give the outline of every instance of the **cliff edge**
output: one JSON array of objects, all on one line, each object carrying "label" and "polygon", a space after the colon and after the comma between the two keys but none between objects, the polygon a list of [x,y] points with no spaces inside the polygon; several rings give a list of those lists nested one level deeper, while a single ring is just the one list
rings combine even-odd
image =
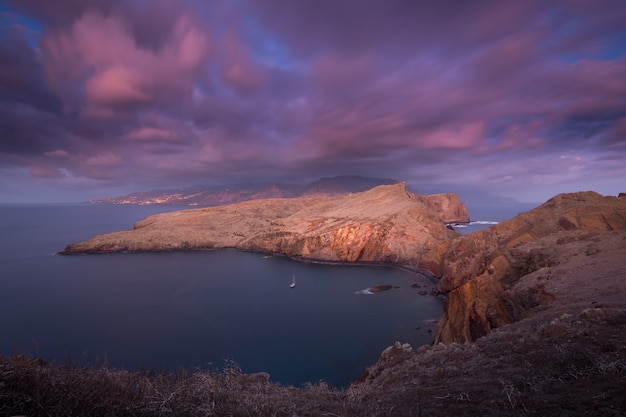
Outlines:
[{"label": "cliff edge", "polygon": [[410,345],[398,343],[385,349],[378,360],[352,386],[361,391],[384,393],[386,400],[395,405],[410,401],[419,405],[420,415],[497,416],[557,415],[562,416],[626,416],[626,270],[626,196],[604,197],[591,192],[558,195],[537,208],[488,229],[453,239],[443,258],[439,289],[448,295],[434,344],[413,349]]},{"label": "cliff edge", "polygon": [[[557,195],[538,207],[492,227],[472,234],[458,237],[451,242],[442,259],[439,282],[437,288],[440,293],[448,295],[443,316],[439,323],[435,341],[444,343],[473,341],[498,327],[519,320],[529,308],[554,299],[556,295],[540,282],[529,288],[519,288],[518,282],[523,277],[537,270],[553,267],[556,262],[554,252],[559,246],[569,242],[580,241],[591,247],[594,239],[604,239],[607,232],[626,230],[626,197],[602,196],[594,192],[580,192]],[[622,255],[611,262],[621,262],[622,267],[626,265]],[[622,241],[621,250],[626,253]]]}]

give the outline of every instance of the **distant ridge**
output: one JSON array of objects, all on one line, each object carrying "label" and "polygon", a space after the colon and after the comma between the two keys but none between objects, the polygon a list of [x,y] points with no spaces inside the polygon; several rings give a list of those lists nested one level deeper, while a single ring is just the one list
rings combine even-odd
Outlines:
[{"label": "distant ridge", "polygon": [[167,205],[201,207],[207,207],[259,199],[276,198],[289,198],[305,196],[323,196],[342,195],[364,191],[380,185],[396,184],[400,181],[392,179],[375,178],[359,176],[336,176],[321,178],[305,185],[281,183],[246,183],[224,186],[196,186],[173,189],[164,189],[133,193],[122,196],[91,200],[87,201],[92,204],[162,205]]}]

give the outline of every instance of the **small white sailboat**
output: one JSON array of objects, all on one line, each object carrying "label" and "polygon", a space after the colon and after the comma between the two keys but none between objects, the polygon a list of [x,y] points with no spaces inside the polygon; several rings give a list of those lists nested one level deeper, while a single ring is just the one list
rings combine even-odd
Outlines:
[{"label": "small white sailboat", "polygon": [[295,274],[293,274],[292,281],[291,285],[290,283],[290,288],[295,288],[296,285],[295,280]]}]

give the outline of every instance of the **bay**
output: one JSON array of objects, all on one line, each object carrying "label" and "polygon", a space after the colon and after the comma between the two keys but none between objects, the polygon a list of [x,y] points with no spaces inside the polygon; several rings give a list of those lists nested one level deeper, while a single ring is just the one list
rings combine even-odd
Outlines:
[{"label": "bay", "polygon": [[[76,362],[100,363],[107,357],[108,366],[133,370],[142,368],[174,371],[181,368],[217,370],[234,361],[246,373],[267,371],[274,382],[296,385],[323,380],[334,386],[346,386],[377,360],[382,350],[397,341],[409,343],[415,347],[433,342],[433,323],[442,313],[442,299],[419,295],[412,284],[418,284],[421,290],[431,291],[433,284],[424,277],[401,269],[359,266],[336,266],[298,262],[289,259],[235,251],[219,251],[63,256],[55,256],[66,244],[87,239],[97,234],[126,229],[146,215],[169,210],[162,206],[54,205],[2,205],[0,211],[0,353],[26,352],[62,363],[69,358]],[[359,291],[373,285],[394,285],[393,289],[371,295],[357,295]],[[293,274],[297,281],[296,289],[289,288]]]}]

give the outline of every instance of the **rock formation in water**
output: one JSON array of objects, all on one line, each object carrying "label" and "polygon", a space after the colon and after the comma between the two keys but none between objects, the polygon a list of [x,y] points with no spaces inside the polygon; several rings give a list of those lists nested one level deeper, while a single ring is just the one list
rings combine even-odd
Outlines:
[{"label": "rock formation in water", "polygon": [[133,230],[97,236],[88,241],[67,246],[62,254],[183,250],[233,248],[242,250],[281,254],[293,257],[333,262],[364,262],[394,264],[436,272],[449,241],[458,235],[446,228],[445,222],[469,220],[467,212],[455,195],[418,196],[407,191],[404,183],[376,187],[368,191],[346,196],[258,200],[223,206],[165,213],[150,216],[136,223]]},{"label": "rock formation in water", "polygon": [[432,195],[416,195],[415,197],[422,202],[428,207],[437,212],[443,221],[447,223],[465,223],[469,221],[469,218],[467,210],[463,203],[461,202],[456,194],[434,194]]},{"label": "rock formation in water", "polygon": [[445,343],[473,341],[498,327],[521,319],[530,308],[554,299],[554,294],[541,283],[523,288],[517,285],[520,278],[534,271],[544,268],[550,268],[556,262],[550,254],[554,251],[553,247],[573,241],[586,241],[590,239],[602,239],[603,233],[626,229],[626,197],[604,197],[592,191],[558,195],[537,208],[521,214],[512,219],[476,233],[458,237],[449,246],[443,257],[441,272],[437,273],[441,278],[436,289],[448,296],[443,316],[438,325],[436,341]]}]

